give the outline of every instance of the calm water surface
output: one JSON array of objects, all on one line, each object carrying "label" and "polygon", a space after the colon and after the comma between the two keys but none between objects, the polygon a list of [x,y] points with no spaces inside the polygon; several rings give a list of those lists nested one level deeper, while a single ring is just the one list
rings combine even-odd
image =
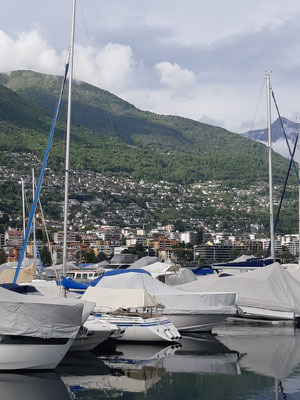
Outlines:
[{"label": "calm water surface", "polygon": [[55,372],[39,373],[0,374],[0,400],[25,400],[110,399],[169,399],[176,400],[183,399],[228,400],[247,399],[251,400],[284,399],[300,399],[300,330],[289,327],[274,326],[266,327],[227,325],[217,329],[215,335],[207,334],[185,336],[178,346],[127,344],[114,344],[99,347],[95,353],[83,352],[69,353]]}]

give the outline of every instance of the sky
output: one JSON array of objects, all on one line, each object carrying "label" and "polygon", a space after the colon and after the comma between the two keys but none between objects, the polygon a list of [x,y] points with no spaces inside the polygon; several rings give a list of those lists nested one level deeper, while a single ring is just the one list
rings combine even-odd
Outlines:
[{"label": "sky", "polygon": [[[270,73],[272,86],[281,114],[292,121],[300,122],[300,2],[296,0],[193,0],[109,0],[77,0],[75,60],[75,78],[108,90],[139,108],[161,114],[172,114],[223,127],[231,131],[240,133],[266,127],[266,98],[264,84],[265,73]],[[0,72],[24,69],[53,74],[62,74],[67,50],[70,44],[72,0],[11,0],[2,2],[0,21]],[[272,119],[277,118],[273,106]]]}]

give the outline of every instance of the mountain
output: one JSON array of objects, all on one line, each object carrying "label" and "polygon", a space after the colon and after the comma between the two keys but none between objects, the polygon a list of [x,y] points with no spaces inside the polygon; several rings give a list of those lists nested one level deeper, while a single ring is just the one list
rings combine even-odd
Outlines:
[{"label": "mountain", "polygon": [[[272,146],[273,150],[285,157],[289,157],[289,153],[288,149],[282,128],[279,118],[272,123]],[[298,133],[300,126],[300,124],[291,121],[287,119],[282,117],[282,122],[292,151],[293,146],[295,142],[295,138]],[[252,130],[240,135],[262,143],[266,145],[268,144],[268,133],[267,129]]]},{"label": "mountain", "polygon": [[[127,176],[136,180],[159,181],[163,180],[185,184],[214,180],[220,181],[230,187],[247,188],[258,181],[267,181],[268,165],[267,149],[263,145],[221,128],[212,126],[189,119],[175,116],[160,115],[140,110],[110,93],[83,82],[75,82],[73,91],[72,114],[71,166],[75,169],[91,170],[109,175]],[[0,74],[0,104],[2,111],[0,115],[0,149],[14,151],[30,151],[42,158],[51,122],[51,116],[54,110],[62,79],[58,76],[47,75],[29,71],[16,71],[9,74]],[[50,165],[54,168],[62,168],[64,157],[63,145],[66,111],[66,99],[64,98],[59,116],[55,138],[51,151]],[[282,182],[287,168],[287,160],[274,153],[274,181]]]}]

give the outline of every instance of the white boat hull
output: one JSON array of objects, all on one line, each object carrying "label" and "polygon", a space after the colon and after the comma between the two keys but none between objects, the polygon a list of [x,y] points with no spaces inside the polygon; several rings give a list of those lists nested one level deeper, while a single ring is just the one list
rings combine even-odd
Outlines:
[{"label": "white boat hull", "polygon": [[75,339],[71,347],[70,351],[88,351],[92,350],[99,345],[109,338],[111,334],[111,330],[107,331],[96,331],[85,333],[87,334],[78,335]]},{"label": "white boat hull", "polygon": [[116,325],[121,329],[124,329],[125,331],[121,337],[117,340],[129,341],[156,342],[166,341],[170,342],[180,338],[180,334],[173,324],[171,323],[169,319],[165,317],[149,318],[143,318],[139,317],[107,315],[100,316],[105,320]]},{"label": "white boat hull", "polygon": [[79,351],[83,350],[85,351],[93,349],[102,343],[107,339],[114,333],[118,332],[119,328],[115,325],[104,321],[99,318],[90,315],[84,325],[83,324],[84,330],[83,332],[79,332],[71,348],[72,351]]},{"label": "white boat hull", "polygon": [[229,316],[226,314],[165,314],[173,324],[179,331],[188,332],[208,332],[217,325],[223,322]]},{"label": "white boat hull", "polygon": [[5,337],[1,337],[0,344],[0,370],[40,369],[54,369],[61,361],[72,345],[73,339],[69,339],[63,344],[54,344],[56,341],[48,342],[42,342],[38,340],[34,344],[27,340],[12,340],[6,341]]},{"label": "white boat hull", "polygon": [[282,311],[275,310],[261,309],[256,307],[252,307],[238,306],[238,316],[242,317],[259,319],[278,320],[294,320],[295,316],[294,312]]}]

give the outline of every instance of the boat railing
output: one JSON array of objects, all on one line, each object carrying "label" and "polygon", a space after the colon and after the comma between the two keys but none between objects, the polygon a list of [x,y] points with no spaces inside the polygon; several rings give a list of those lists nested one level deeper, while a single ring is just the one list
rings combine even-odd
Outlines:
[{"label": "boat railing", "polygon": [[104,315],[112,315],[125,318],[129,316],[134,317],[139,317],[144,319],[151,318],[156,318],[162,316],[162,312],[164,307],[161,305],[157,305],[159,306],[149,307],[143,307],[123,308],[119,307],[118,310],[108,306],[101,307],[101,314]]}]

